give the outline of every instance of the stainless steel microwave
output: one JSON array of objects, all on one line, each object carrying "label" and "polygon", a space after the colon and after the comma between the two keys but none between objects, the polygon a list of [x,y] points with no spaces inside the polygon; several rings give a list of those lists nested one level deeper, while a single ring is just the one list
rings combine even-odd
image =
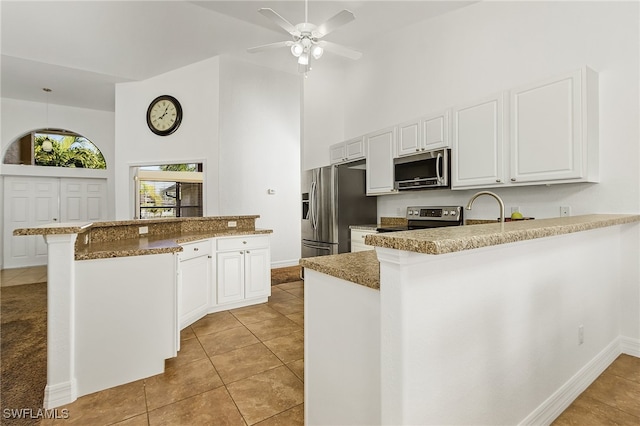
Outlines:
[{"label": "stainless steel microwave", "polygon": [[400,191],[405,190],[411,190],[435,188],[446,188],[450,187],[450,149],[440,149],[409,156],[394,159],[395,185],[395,189]]}]

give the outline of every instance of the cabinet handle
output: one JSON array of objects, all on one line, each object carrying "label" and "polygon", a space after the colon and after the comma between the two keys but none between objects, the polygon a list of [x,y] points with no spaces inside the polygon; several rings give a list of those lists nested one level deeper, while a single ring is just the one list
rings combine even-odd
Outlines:
[{"label": "cabinet handle", "polygon": [[239,254],[244,254],[244,252],[242,251],[240,251]]},{"label": "cabinet handle", "polygon": [[511,178],[511,181],[514,182],[516,181],[516,178]]},{"label": "cabinet handle", "polygon": [[416,148],[415,151],[420,151],[420,149],[418,148]]},{"label": "cabinet handle", "polygon": [[208,255],[208,258],[210,259],[213,257],[210,255]]},{"label": "cabinet handle", "polygon": [[247,242],[245,241],[243,241],[243,244],[247,244]]},{"label": "cabinet handle", "polygon": [[247,250],[245,253],[248,254],[251,252]]},{"label": "cabinet handle", "polygon": [[496,182],[499,183],[502,181],[500,179],[496,179]]},{"label": "cabinet handle", "polygon": [[194,247],[193,250],[195,251],[199,251],[199,248],[198,247]]}]

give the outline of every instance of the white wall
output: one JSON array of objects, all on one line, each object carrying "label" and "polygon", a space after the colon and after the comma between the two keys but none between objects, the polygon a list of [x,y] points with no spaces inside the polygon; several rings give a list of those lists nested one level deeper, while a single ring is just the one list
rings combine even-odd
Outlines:
[{"label": "white wall", "polygon": [[[256,223],[257,227],[271,229],[272,266],[288,266],[297,264],[300,257],[300,81],[300,75],[278,71],[226,56],[221,58],[220,75],[220,160],[219,165],[220,193],[220,213],[224,215],[245,214],[257,214],[261,216]],[[269,189],[275,190],[275,194],[268,194]]]},{"label": "white wall", "polygon": [[[130,168],[136,165],[158,165],[171,163],[204,162],[204,215],[215,215],[219,213],[218,196],[218,181],[217,166],[218,162],[219,72],[219,59],[215,57],[140,82],[124,83],[116,85],[116,175],[115,179],[116,195],[116,219],[123,220],[133,218],[135,209]],[[146,122],[146,111],[152,100],[161,95],[167,94],[176,97],[183,107],[183,121],[177,131],[168,136],[158,136],[150,131]]]},{"label": "white wall", "polygon": [[[130,172],[131,166],[143,164],[160,164],[197,161],[204,163],[204,211],[206,216],[258,214],[257,227],[273,229],[272,246],[272,266],[296,264],[300,256],[299,197],[300,147],[300,84],[298,75],[284,73],[227,57],[215,57],[144,81],[119,84],[116,89],[116,212],[117,219],[131,219],[134,213],[133,183]],[[148,129],[145,116],[149,104],[156,96],[170,94],[179,100],[183,108],[183,122],[176,132],[166,137],[157,136]],[[267,189],[275,189],[275,195],[267,195]]]},{"label": "white wall", "polygon": [[302,102],[303,116],[302,124],[303,136],[302,170],[307,170],[328,165],[330,160],[328,146],[344,140],[344,123],[345,119],[343,86],[344,82],[344,73],[342,68],[324,66],[322,58],[303,81],[303,98]]},{"label": "white wall", "polygon": [[[638,212],[640,208],[640,138],[637,120],[639,114],[639,41],[638,2],[481,2],[386,35],[371,42],[364,50],[364,57],[347,68],[343,92],[338,96],[322,99],[321,93],[305,92],[305,104],[319,103],[327,106],[344,102],[344,119],[333,122],[305,112],[305,129],[318,129],[321,125],[344,126],[343,139],[357,136],[425,114],[479,98],[497,91],[542,79],[587,65],[600,73],[600,183],[495,189],[508,206],[519,206],[525,215],[539,217],[558,217],[560,205],[570,205],[574,215],[595,212]],[[378,214],[382,216],[403,216],[407,205],[465,204],[475,191],[438,190],[378,197]],[[493,199],[480,198],[468,217],[486,218],[497,217],[498,210]],[[309,138],[305,133],[305,149],[309,149]],[[325,140],[327,146],[340,140]]]}]

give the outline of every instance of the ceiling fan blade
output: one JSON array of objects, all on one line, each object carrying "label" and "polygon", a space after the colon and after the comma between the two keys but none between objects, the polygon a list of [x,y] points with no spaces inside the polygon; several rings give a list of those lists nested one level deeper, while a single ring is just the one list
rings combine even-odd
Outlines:
[{"label": "ceiling fan blade", "polygon": [[300,34],[296,27],[276,12],[270,8],[259,8],[258,12],[275,22],[279,26],[285,30],[285,31],[294,36]]},{"label": "ceiling fan blade", "polygon": [[345,9],[335,15],[319,26],[314,30],[313,35],[318,38],[323,37],[333,31],[339,27],[348,23],[354,20],[355,18],[354,14],[350,11]]},{"label": "ceiling fan blade", "polygon": [[262,52],[263,51],[270,50],[283,47],[289,47],[295,43],[292,41],[282,41],[254,47],[250,48],[247,49],[247,52],[252,53]]},{"label": "ceiling fan blade", "polygon": [[335,54],[355,60],[362,58],[362,53],[353,49],[335,43],[322,40],[317,43],[319,45],[324,49]]}]

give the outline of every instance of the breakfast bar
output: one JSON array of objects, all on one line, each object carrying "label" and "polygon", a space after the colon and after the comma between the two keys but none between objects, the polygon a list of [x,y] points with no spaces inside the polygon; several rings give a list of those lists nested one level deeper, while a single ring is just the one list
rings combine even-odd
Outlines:
[{"label": "breakfast bar", "polygon": [[366,243],[376,247],[375,251],[301,259],[305,274],[305,424],[550,424],[621,352],[640,357],[640,296],[637,291],[640,274],[638,263],[640,239],[639,215],[591,215],[376,234],[367,236]]},{"label": "breakfast bar", "polygon": [[[166,359],[175,357],[180,347],[180,329],[208,313],[267,301],[270,291],[270,252],[268,235],[273,231],[254,228],[257,215],[194,218],[151,219],[88,223],[59,223],[15,230],[13,235],[43,235],[48,245],[47,282],[47,383],[44,393],[44,407],[48,409],[65,405],[84,395],[162,373]],[[252,272],[250,280],[235,272],[245,263],[250,263]]]}]

